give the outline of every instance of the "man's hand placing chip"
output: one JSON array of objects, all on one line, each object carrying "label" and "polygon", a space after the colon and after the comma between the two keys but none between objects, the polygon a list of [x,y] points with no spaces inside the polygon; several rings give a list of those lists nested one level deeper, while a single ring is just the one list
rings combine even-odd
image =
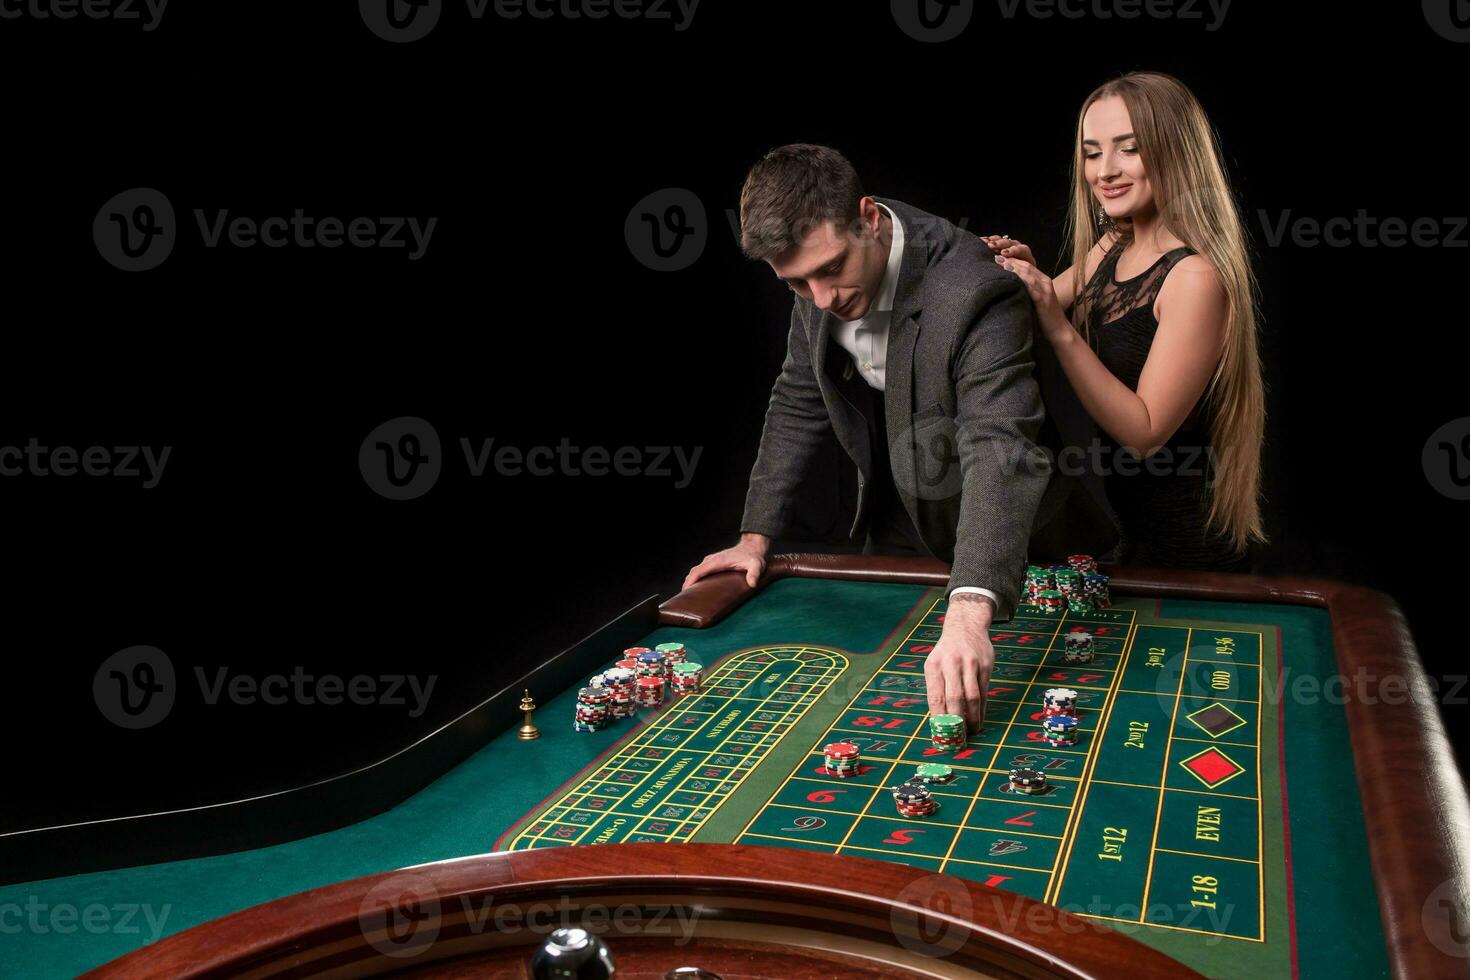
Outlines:
[{"label": "man's hand placing chip", "polygon": [[988,634],[994,608],[985,597],[974,593],[957,593],[950,597],[941,638],[925,662],[925,678],[930,715],[949,714],[965,717],[970,733],[978,732],[984,719],[985,698],[994,659],[994,651]]}]

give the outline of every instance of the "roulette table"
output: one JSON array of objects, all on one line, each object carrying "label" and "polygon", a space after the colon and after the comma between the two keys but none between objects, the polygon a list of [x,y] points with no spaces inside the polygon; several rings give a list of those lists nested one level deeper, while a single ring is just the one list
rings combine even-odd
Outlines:
[{"label": "roulette table", "polygon": [[[942,748],[929,737],[922,665],[944,626],[946,568],[933,560],[874,556],[790,555],[775,558],[755,591],[737,575],[718,575],[660,603],[653,597],[543,663],[517,665],[475,710],[369,768],[278,794],[206,808],[23,832],[0,837],[0,923],[27,976],[487,976],[524,976],[530,952],[552,926],[583,925],[602,934],[623,975],[656,977],[687,962],[722,977],[785,976],[1441,976],[1465,972],[1465,793],[1411,637],[1392,600],[1369,589],[1331,582],[1110,567],[1112,603],[1081,613],[1024,604],[990,632],[996,654],[982,731]],[[630,648],[675,643],[705,667],[699,685],[592,731],[573,731],[579,690]],[[1046,740],[1047,694],[1061,688],[1075,695],[1075,743]],[[938,807],[919,817],[895,805],[894,790],[937,762],[945,773],[923,791]],[[135,928],[76,928],[90,911],[113,924],[132,907]],[[855,745],[857,759],[836,776],[823,749]],[[525,694],[536,700],[534,741],[518,737]],[[1090,636],[1090,662],[1066,657],[1068,636]],[[1015,771],[1041,773],[1039,787],[1022,792]]]}]

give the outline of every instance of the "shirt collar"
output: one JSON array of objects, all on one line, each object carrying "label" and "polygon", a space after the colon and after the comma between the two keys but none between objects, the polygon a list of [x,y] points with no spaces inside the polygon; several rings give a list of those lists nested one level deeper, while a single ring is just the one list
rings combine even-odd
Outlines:
[{"label": "shirt collar", "polygon": [[877,312],[892,312],[904,249],[905,237],[902,225],[897,216],[885,205],[878,204],[891,219],[892,235],[890,251],[886,267],[877,298],[872,309]]}]

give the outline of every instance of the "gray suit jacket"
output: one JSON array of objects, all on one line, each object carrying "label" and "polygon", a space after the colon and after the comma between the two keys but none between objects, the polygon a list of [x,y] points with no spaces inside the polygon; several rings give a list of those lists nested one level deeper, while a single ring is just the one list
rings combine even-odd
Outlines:
[{"label": "gray suit jacket", "polygon": [[[975,236],[944,220],[896,201],[880,199],[904,225],[905,241],[888,338],[884,400],[891,469],[900,498],[932,554],[952,565],[950,587],[979,586],[999,594],[998,620],[1012,616],[1027,558],[1027,544],[1050,479],[1051,463],[1036,442],[1044,417],[1032,356],[1034,308],[1020,279],[996,265],[987,247]],[[858,515],[851,534],[864,524],[873,460],[865,418],[843,388],[853,382],[850,357],[830,338],[834,318],[798,296],[793,305],[786,360],[772,390],[757,460],[752,470],[741,529],[778,537],[788,523],[799,480],[829,427],[859,470]]]}]

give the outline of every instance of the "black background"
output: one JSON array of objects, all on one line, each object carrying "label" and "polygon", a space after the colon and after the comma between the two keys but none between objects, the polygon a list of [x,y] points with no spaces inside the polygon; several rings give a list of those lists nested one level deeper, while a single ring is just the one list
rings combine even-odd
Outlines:
[{"label": "black background", "polygon": [[[172,5],[152,32],[131,20],[0,19],[0,66],[7,94],[6,321],[0,445],[171,446],[171,461],[155,489],[121,477],[0,477],[8,589],[4,699],[14,751],[4,828],[230,798],[349,769],[440,725],[479,700],[507,670],[560,649],[650,593],[671,594],[691,563],[733,540],[769,389],[783,355],[789,297],[768,270],[740,257],[728,219],[746,169],[767,148],[794,140],[830,143],[851,157],[873,193],[1031,243],[1045,264],[1059,254],[1075,112],[1096,83],[1135,67],[1168,71],[1191,85],[1218,127],[1256,249],[1269,399],[1266,484],[1270,536],[1259,571],[1337,577],[1385,589],[1402,604],[1432,675],[1462,677],[1466,506],[1434,491],[1420,463],[1429,433],[1466,412],[1460,247],[1270,246],[1260,217],[1441,219],[1466,214],[1458,113],[1469,48],[1438,36],[1416,3],[1355,12],[1238,0],[1214,31],[1205,19],[1009,18],[983,2],[958,40],[927,45],[904,34],[885,3],[704,1],[686,30],[666,19],[476,18],[452,2],[424,40],[392,44],[372,34],[355,5]],[[404,707],[205,705],[192,675],[226,666],[233,673],[413,674],[438,678],[427,712],[411,719]],[[410,262],[405,249],[204,247],[192,213],[288,217],[299,207],[312,216],[439,219],[425,257]],[[679,490],[671,477],[468,476],[458,439],[506,444],[701,448],[693,483]],[[114,728],[92,702],[92,675],[112,652],[137,643],[161,647],[182,675],[184,693],[165,722],[138,733]],[[369,431],[401,415],[427,419],[445,444],[444,473],[430,493],[390,502],[365,485],[356,457]],[[98,254],[91,223],[110,197],[137,186],[161,190],[177,212],[178,244],[158,269],[123,273]],[[686,270],[660,273],[638,261],[623,234],[638,201],[671,187],[691,190],[704,207],[707,244]],[[814,478],[801,538],[841,535],[851,479],[833,448]],[[1457,741],[1469,716],[1460,696],[1443,711]]]}]

